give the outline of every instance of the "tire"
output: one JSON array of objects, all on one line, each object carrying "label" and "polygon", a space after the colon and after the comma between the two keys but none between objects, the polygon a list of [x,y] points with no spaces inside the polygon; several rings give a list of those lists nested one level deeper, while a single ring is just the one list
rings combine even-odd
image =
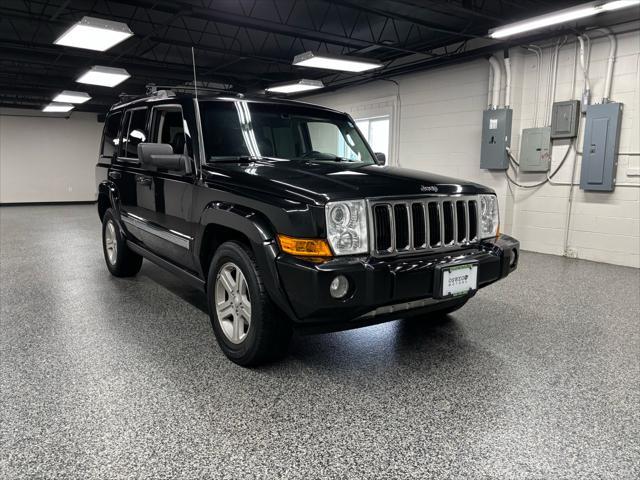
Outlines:
[{"label": "tire", "polygon": [[207,285],[207,295],[210,317],[217,341],[225,355],[236,364],[243,366],[256,366],[273,360],[286,353],[291,334],[291,324],[284,314],[274,305],[265,289],[260,271],[255,261],[252,251],[239,242],[230,241],[221,245],[217,250],[210,264]]},{"label": "tire", "polygon": [[117,277],[126,277],[135,276],[139,271],[142,264],[143,258],[128,248],[126,242],[114,217],[112,209],[107,209],[103,217],[102,228],[102,240],[104,257],[108,268],[111,274]]}]

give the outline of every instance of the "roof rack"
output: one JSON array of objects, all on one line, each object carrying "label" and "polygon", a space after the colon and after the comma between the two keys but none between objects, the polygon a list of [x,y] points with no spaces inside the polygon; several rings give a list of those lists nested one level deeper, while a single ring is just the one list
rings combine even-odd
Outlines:
[{"label": "roof rack", "polygon": [[152,89],[150,92],[150,87],[156,90],[162,89],[163,90],[167,90],[175,92],[192,92],[196,90],[206,92],[217,92],[215,93],[223,92],[229,94],[238,94],[240,93],[227,88],[221,87],[212,87],[197,85],[198,86],[190,85],[157,85],[151,84],[147,86],[147,91],[149,95],[155,92]]},{"label": "roof rack", "polygon": [[128,94],[124,92],[123,92],[118,95],[119,101],[113,106],[133,101],[140,98],[143,98],[147,95],[142,95]]}]

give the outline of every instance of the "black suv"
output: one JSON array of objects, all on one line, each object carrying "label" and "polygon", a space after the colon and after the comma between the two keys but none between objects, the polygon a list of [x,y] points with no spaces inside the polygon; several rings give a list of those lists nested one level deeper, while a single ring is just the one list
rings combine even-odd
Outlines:
[{"label": "black suv", "polygon": [[259,97],[200,95],[164,90],[113,106],[106,118],[97,172],[99,216],[102,222],[103,247],[107,268],[117,277],[137,274],[144,257],[178,275],[186,282],[206,292],[213,329],[222,350],[235,363],[254,366],[284,352],[293,329],[326,330],[354,327],[417,314],[445,314],[460,308],[479,289],[506,276],[517,267],[519,242],[499,232],[498,204],[494,191],[481,185],[405,169],[384,166],[384,155],[373,152],[349,115],[325,108],[298,102]]}]

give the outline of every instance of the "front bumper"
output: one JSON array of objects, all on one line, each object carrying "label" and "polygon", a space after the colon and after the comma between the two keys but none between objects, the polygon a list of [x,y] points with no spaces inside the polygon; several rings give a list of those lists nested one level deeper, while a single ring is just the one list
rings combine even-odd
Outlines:
[{"label": "front bumper", "polygon": [[[478,268],[478,288],[482,288],[506,276],[516,268],[519,255],[519,242],[510,236],[502,235],[496,239],[486,240],[477,245],[456,251],[426,255],[379,259],[370,257],[337,258],[321,264],[317,264],[285,254],[278,255],[277,268],[282,286],[298,322],[306,324],[355,322],[387,307],[403,303],[410,308],[442,303],[443,308],[453,300],[434,298],[438,266],[443,264],[477,262]],[[330,282],[339,274],[346,275],[352,287],[346,299],[333,299],[329,292]],[[393,307],[387,309],[392,313]]]}]

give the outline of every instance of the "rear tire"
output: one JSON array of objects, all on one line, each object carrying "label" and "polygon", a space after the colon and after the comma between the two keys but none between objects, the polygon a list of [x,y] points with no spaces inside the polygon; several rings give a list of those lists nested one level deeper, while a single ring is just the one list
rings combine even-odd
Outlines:
[{"label": "rear tire", "polygon": [[103,217],[102,234],[103,251],[106,264],[111,274],[117,277],[126,277],[135,276],[139,271],[141,267],[143,258],[128,248],[126,241],[114,217],[112,209],[107,209]]},{"label": "rear tire", "polygon": [[256,366],[280,357],[286,352],[292,332],[290,321],[272,302],[264,286],[261,274],[251,250],[239,242],[230,241],[221,245],[217,250],[210,264],[207,285],[207,295],[210,317],[216,338],[224,354],[233,362],[242,366]]}]

